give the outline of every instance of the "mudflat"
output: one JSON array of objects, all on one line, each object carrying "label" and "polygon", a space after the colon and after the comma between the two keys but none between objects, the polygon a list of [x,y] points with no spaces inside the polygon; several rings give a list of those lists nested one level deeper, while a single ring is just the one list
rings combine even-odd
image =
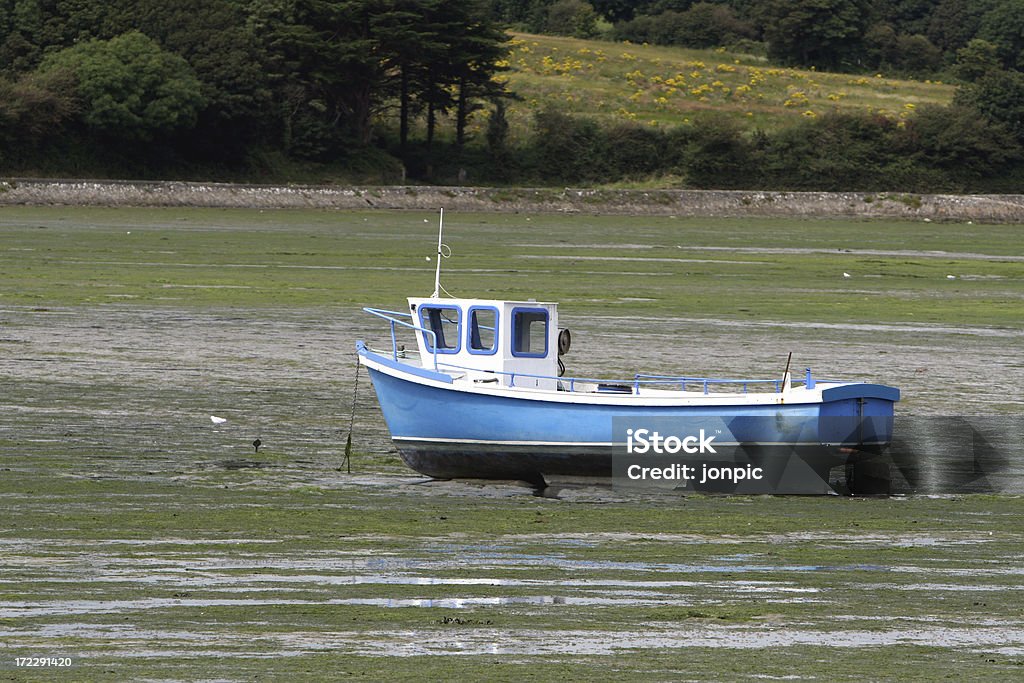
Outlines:
[{"label": "mudflat", "polygon": [[[582,487],[536,492],[515,483],[430,481],[405,468],[392,448],[365,373],[359,378],[351,475],[341,464],[354,390],[356,338],[384,344],[389,337],[360,306],[400,309],[406,296],[430,293],[437,222],[433,213],[38,207],[0,210],[0,678],[48,680],[323,678],[360,674],[371,678],[612,679],[634,676],[660,680],[803,676],[843,680],[960,677],[1015,680],[1024,665],[1022,486],[1013,467],[988,495],[964,492],[879,498],[683,497]],[[640,370],[695,375],[779,376],[788,353],[818,376],[881,381],[903,389],[900,415],[930,419],[963,415],[1024,417],[1023,235],[1020,226],[828,220],[446,214],[444,287],[462,295],[556,300],[574,337],[569,373],[625,378]]]}]

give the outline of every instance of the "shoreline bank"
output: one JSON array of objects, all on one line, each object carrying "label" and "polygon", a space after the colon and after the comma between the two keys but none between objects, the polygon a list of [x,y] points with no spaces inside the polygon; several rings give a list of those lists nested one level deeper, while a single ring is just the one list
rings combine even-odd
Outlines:
[{"label": "shoreline bank", "polygon": [[294,185],[284,186],[164,181],[69,180],[0,179],[0,206],[47,205],[131,207],[190,207],[274,209],[305,208],[349,210],[380,209],[433,210],[443,206],[447,210],[518,213],[566,213],[700,217],[780,216],[826,218],[900,218],[941,221],[1024,222],[1024,195],[965,195],[853,192],[729,191],[705,190],[620,190],[573,188],[508,188],[420,186],[336,186]]}]

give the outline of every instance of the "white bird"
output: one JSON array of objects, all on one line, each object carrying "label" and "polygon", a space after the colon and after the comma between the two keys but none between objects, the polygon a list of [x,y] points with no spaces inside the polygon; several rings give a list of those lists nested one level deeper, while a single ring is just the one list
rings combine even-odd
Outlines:
[{"label": "white bird", "polygon": [[947,275],[946,278],[951,280],[955,280],[957,276],[953,275]]},{"label": "white bird", "polygon": [[227,422],[226,418],[210,415],[210,419],[213,424],[221,424]]},{"label": "white bird", "polygon": [[852,277],[849,273],[845,272],[844,271],[843,276],[844,278],[848,278]]}]

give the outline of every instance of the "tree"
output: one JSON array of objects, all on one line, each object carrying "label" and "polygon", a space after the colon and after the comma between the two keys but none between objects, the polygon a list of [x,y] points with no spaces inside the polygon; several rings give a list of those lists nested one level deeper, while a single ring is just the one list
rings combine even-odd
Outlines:
[{"label": "tree", "polygon": [[466,127],[472,114],[482,108],[481,102],[509,96],[504,84],[494,79],[496,75],[508,67],[501,64],[507,55],[509,36],[489,19],[485,0],[439,0],[431,11],[420,18],[421,27],[430,27],[434,37],[427,42],[432,48],[419,51],[416,71],[418,75],[415,99],[425,107],[427,112],[427,146],[433,143],[438,115],[454,109],[456,116],[456,145],[464,144]]},{"label": "tree", "polygon": [[953,98],[955,104],[971,107],[981,113],[991,121],[1004,125],[1019,143],[1024,145],[1024,73],[1016,71],[998,71],[989,72],[975,83],[960,87]]},{"label": "tree", "polygon": [[621,123],[604,130],[604,150],[602,157],[608,171],[609,179],[616,179],[625,177],[640,178],[666,170],[665,148],[666,142],[664,134],[658,129],[633,123]]},{"label": "tree", "polygon": [[1001,70],[1001,64],[996,46],[986,41],[979,39],[973,39],[964,47],[957,51],[957,61],[953,68],[954,75],[967,82],[976,82],[990,73]]},{"label": "tree", "polygon": [[898,37],[896,46],[898,58],[896,64],[896,68],[903,73],[922,77],[935,72],[939,69],[942,63],[942,52],[923,35],[919,34],[910,35],[904,34]]},{"label": "tree", "polygon": [[941,52],[923,35],[897,34],[894,28],[888,24],[877,24],[869,28],[864,38],[864,49],[868,64],[871,68],[897,71],[905,74],[924,75],[934,72],[940,67],[942,60]]},{"label": "tree", "polygon": [[443,35],[447,27],[439,22],[438,9],[440,2],[436,0],[397,0],[371,20],[373,34],[380,36],[380,51],[385,64],[385,72],[395,84],[399,101],[400,147],[405,151],[409,136],[410,118],[417,91],[429,91],[432,95],[435,70],[432,66],[444,60],[446,48]]},{"label": "tree", "polygon": [[854,58],[865,31],[869,9],[867,0],[768,0],[764,8],[765,32],[770,57],[791,64],[835,70]]},{"label": "tree", "polygon": [[458,144],[464,140],[466,123],[480,100],[506,93],[504,86],[492,80],[507,49],[508,36],[493,24],[483,0],[348,0],[263,0],[257,31],[266,50],[275,55],[272,65],[280,86],[277,95],[284,118],[286,139],[305,150],[304,155],[320,158],[335,156],[351,143],[364,146],[373,140],[375,116],[398,100],[400,120],[400,143],[409,140],[411,117],[417,108],[427,108],[428,142],[432,139],[437,113],[455,108]]},{"label": "tree", "polygon": [[446,0],[445,4],[451,9],[447,14],[460,24],[448,37],[450,50],[446,76],[450,78],[455,88],[456,128],[456,145],[460,147],[464,144],[466,127],[471,115],[482,107],[481,102],[509,95],[505,85],[494,78],[498,72],[508,67],[499,65],[508,53],[507,43],[510,37],[491,22],[485,20],[486,13],[483,9],[483,0]]},{"label": "tree", "polygon": [[250,141],[255,126],[264,119],[271,100],[270,86],[266,72],[266,60],[247,24],[247,16],[241,4],[232,0],[134,0],[124,14],[128,27],[146,34],[158,42],[162,48],[186,58],[200,81],[206,106],[204,116],[206,125],[215,128],[219,138],[226,136],[241,137],[243,142]]},{"label": "tree", "polygon": [[597,33],[597,22],[598,16],[591,5],[585,0],[558,0],[549,7],[545,24],[545,32],[557,35],[563,35],[581,38],[593,38]]},{"label": "tree", "polygon": [[864,51],[867,62],[868,68],[879,69],[891,68],[897,57],[897,34],[894,28],[888,23],[878,23],[869,27],[864,36]]},{"label": "tree", "polygon": [[873,9],[878,19],[893,26],[897,33],[909,35],[924,34],[927,28],[930,18],[936,7],[938,0],[876,0],[873,4]]},{"label": "tree", "polygon": [[1000,4],[983,16],[977,37],[985,40],[995,45],[1005,67],[1009,69],[1024,70],[1024,0],[1003,0]]},{"label": "tree", "polygon": [[373,132],[373,116],[383,103],[382,93],[386,79],[387,62],[382,53],[380,37],[374,30],[373,21],[381,6],[373,0],[348,0],[332,3],[321,3],[311,0],[310,5],[326,5],[328,25],[317,27],[325,40],[325,52],[318,57],[325,61],[315,66],[322,77],[320,82],[335,114],[340,114],[349,134],[358,142],[365,145],[371,141]]},{"label": "tree", "polygon": [[612,35],[615,41],[629,41],[639,43],[648,42],[658,44],[671,44],[675,39],[681,16],[679,12],[669,11],[656,16],[640,15],[628,21],[617,22],[613,28]]},{"label": "tree", "polygon": [[509,148],[508,140],[509,126],[506,114],[506,107],[504,98],[496,98],[488,120],[486,132],[486,142],[490,168],[490,174],[496,179],[506,181],[512,179],[515,171],[515,156]]},{"label": "tree", "polygon": [[488,150],[494,158],[504,155],[507,150],[509,127],[506,112],[506,107],[504,99],[499,98],[494,101],[494,107],[488,120],[486,138]]},{"label": "tree", "polygon": [[798,124],[781,130],[770,138],[766,154],[765,168],[772,183],[778,187],[835,191],[880,189],[890,180],[885,170],[896,159],[891,138],[897,124],[887,117],[856,113],[831,113],[819,118],[804,120]]},{"label": "tree", "polygon": [[754,183],[757,172],[753,147],[736,124],[728,119],[706,118],[695,122],[685,153],[685,171],[688,182],[697,188],[728,189],[747,187]]},{"label": "tree", "polygon": [[996,4],[997,0],[940,0],[931,15],[927,27],[926,34],[931,42],[945,52],[950,53],[964,46],[977,35],[983,16]]},{"label": "tree", "polygon": [[0,60],[7,61],[10,70],[22,72],[35,67],[41,56],[93,40],[108,40],[135,29],[151,38],[164,50],[184,57],[192,67],[201,84],[205,106],[199,113],[192,134],[178,139],[178,145],[218,159],[238,154],[268,129],[268,114],[272,109],[264,55],[258,52],[247,23],[248,12],[256,11],[262,4],[288,0],[254,0],[251,4],[233,0],[111,0],[99,4],[90,0],[0,0],[0,5],[9,4],[14,12],[6,24],[0,18]]},{"label": "tree", "polygon": [[681,14],[681,23],[674,43],[694,47],[705,48],[729,45],[742,38],[753,38],[755,34],[753,27],[740,20],[729,6],[707,2],[697,2]]},{"label": "tree", "polygon": [[599,126],[592,119],[575,117],[556,111],[540,111],[535,114],[535,134],[533,139],[534,153],[538,174],[545,180],[568,183],[593,181],[604,176],[601,153],[602,135]]},{"label": "tree", "polygon": [[198,79],[184,58],[162,50],[156,42],[139,32],[133,31],[109,40],[92,40],[63,50],[45,58],[39,68],[43,75],[62,70],[73,75],[75,81],[74,92],[82,104],[82,118],[89,128],[101,134],[131,140],[148,140],[160,134],[191,126],[203,102]]},{"label": "tree", "polygon": [[918,162],[928,167],[941,170],[949,177],[971,180],[984,178],[1007,171],[1011,163],[1021,159],[1021,147],[1013,141],[1005,127],[979,116],[976,110],[962,106],[945,107],[934,105],[924,105],[914,113],[900,133],[900,145]]},{"label": "tree", "polygon": [[645,13],[649,7],[653,4],[653,0],[591,0],[591,4],[597,12],[611,22],[629,21],[637,15]]},{"label": "tree", "polygon": [[0,63],[8,74],[26,73],[36,68],[44,54],[94,39],[109,39],[128,31],[130,26],[125,17],[132,11],[133,3],[129,0],[109,0],[99,3],[88,0],[0,0]]},{"label": "tree", "polygon": [[490,4],[490,18],[499,23],[516,25],[519,29],[537,30],[542,22],[545,9],[551,0],[492,0]]},{"label": "tree", "polygon": [[615,27],[614,34],[617,39],[660,44],[704,48],[729,45],[745,38],[753,38],[757,35],[753,25],[741,20],[728,5],[708,2],[697,2],[683,10],[668,9],[656,15],[640,15],[631,21],[619,23]]},{"label": "tree", "polygon": [[73,94],[74,80],[72,73],[62,69],[55,69],[46,74],[33,73],[23,76],[15,81],[0,79],[0,140],[5,148],[32,146],[44,139],[61,132],[64,126],[78,112]]},{"label": "tree", "polygon": [[41,33],[44,19],[39,3],[25,0],[1,0],[0,5],[0,66],[7,75],[14,76],[30,70],[36,65],[41,54],[41,49],[36,37]]},{"label": "tree", "polygon": [[372,21],[379,8],[375,0],[268,0],[260,6],[254,20],[254,32],[264,49],[272,55],[269,66],[276,84],[276,96],[283,118],[283,135],[288,149],[294,148],[303,156],[314,158],[335,156],[347,140],[362,145],[369,143],[373,133],[372,119],[377,107],[381,106],[386,73],[379,42],[373,33]]}]

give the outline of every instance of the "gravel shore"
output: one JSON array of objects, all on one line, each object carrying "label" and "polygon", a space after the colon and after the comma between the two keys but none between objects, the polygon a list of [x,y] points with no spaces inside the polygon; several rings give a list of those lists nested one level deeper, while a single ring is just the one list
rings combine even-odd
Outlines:
[{"label": "gravel shore", "polygon": [[963,195],[851,192],[836,193],[822,192],[725,191],[695,190],[635,190],[402,186],[373,187],[296,185],[282,186],[187,182],[9,179],[0,181],[0,205],[57,205],[147,207],[189,206],[194,207],[365,209],[432,209],[443,207],[450,210],[543,213],[586,213],[624,215],[846,217],[898,217],[923,220],[1013,223],[1024,221],[1024,195]]}]

